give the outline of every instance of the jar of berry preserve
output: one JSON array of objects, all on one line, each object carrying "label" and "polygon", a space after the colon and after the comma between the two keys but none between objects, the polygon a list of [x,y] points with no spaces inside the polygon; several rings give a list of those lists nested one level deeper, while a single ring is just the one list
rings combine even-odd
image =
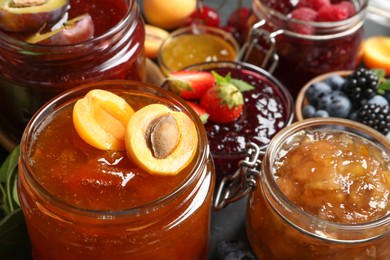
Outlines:
[{"label": "jar of berry preserve", "polygon": [[69,19],[80,16],[85,13],[89,13],[93,20],[95,33],[94,38],[79,43],[64,45],[55,45],[31,44],[21,39],[21,33],[11,33],[0,30],[0,95],[3,99],[0,103],[0,115],[2,139],[7,139],[8,143],[15,143],[19,141],[24,128],[31,117],[43,104],[56,95],[75,86],[85,83],[108,79],[128,79],[140,81],[145,80],[145,63],[143,47],[145,34],[139,6],[135,0],[115,0],[114,2],[106,0],[97,2],[93,1],[82,1],[70,0],[68,14]]},{"label": "jar of berry preserve", "polygon": [[[206,259],[209,248],[210,222],[215,176],[205,130],[197,114],[185,103],[174,94],[161,88],[138,82],[115,80],[92,83],[67,91],[50,101],[35,114],[27,126],[22,138],[19,171],[18,193],[28,229],[34,259]],[[127,157],[126,151],[100,151],[84,142],[74,130],[72,119],[73,104],[95,88],[112,92],[121,97],[136,111],[148,105],[162,104],[177,112],[183,112],[194,122],[198,141],[193,159],[176,175],[169,176],[153,175],[143,170]]]},{"label": "jar of berry preserve", "polygon": [[[341,8],[341,12],[337,10],[340,1],[330,1],[333,7],[328,9],[329,15],[323,19],[316,20],[320,12],[317,7],[305,7],[312,1],[302,1],[294,6],[291,1],[281,0],[272,1],[262,0],[253,0],[251,14],[247,22],[247,41],[243,48],[241,55],[241,60],[258,65],[268,70],[286,86],[295,98],[301,87],[308,81],[316,76],[327,72],[339,70],[350,70],[356,68],[360,60],[360,47],[364,36],[363,29],[368,0],[354,0],[348,1],[348,9]],[[291,15],[298,10],[300,5],[304,6],[305,10],[299,14]],[[336,12],[342,13],[338,21],[328,21],[337,17]],[[329,1],[322,1],[330,5]],[[346,15],[347,10],[352,13]],[[345,4],[345,0],[341,5]]]},{"label": "jar of berry preserve", "polygon": [[390,142],[384,135],[364,125],[350,120],[334,118],[315,118],[297,122],[280,131],[269,144],[261,162],[258,158],[260,151],[253,143],[248,144],[248,156],[241,164],[241,171],[237,171],[235,178],[226,179],[222,181],[215,203],[215,208],[220,209],[228,204],[249,194],[246,216],[246,230],[249,241],[253,250],[260,259],[389,259],[390,251],[388,245],[390,241],[390,205],[388,199],[390,188],[389,174],[390,166]]}]

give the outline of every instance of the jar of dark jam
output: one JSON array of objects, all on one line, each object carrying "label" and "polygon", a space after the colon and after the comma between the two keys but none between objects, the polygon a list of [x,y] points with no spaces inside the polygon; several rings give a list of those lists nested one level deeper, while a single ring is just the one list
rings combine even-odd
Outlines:
[{"label": "jar of dark jam", "polygon": [[24,128],[31,117],[43,104],[56,95],[75,86],[90,82],[108,79],[128,79],[141,81],[145,79],[145,63],[143,45],[145,34],[139,6],[135,0],[116,0],[112,1],[104,0],[100,1],[88,0],[84,1],[70,0],[67,14],[70,19],[86,13],[90,14],[94,23],[95,33],[92,39],[75,44],[63,45],[54,45],[32,44],[28,43],[23,40],[25,36],[21,33],[0,32],[0,95],[3,99],[0,103],[0,115],[2,139],[8,139],[7,144],[18,142]]},{"label": "jar of dark jam", "polygon": [[[185,103],[174,94],[161,88],[138,82],[118,80],[88,83],[82,87],[77,87],[65,92],[42,107],[29,122],[21,141],[21,155],[19,163],[19,177],[18,192],[31,242],[33,259],[206,259],[209,251],[210,222],[215,176],[205,130],[197,114]],[[72,113],[75,103],[94,89],[109,91],[121,97],[137,112],[149,105],[163,104],[173,111],[183,113],[194,123],[197,144],[194,156],[188,164],[175,175],[168,176],[151,174],[129,158],[126,151],[100,150],[88,144],[79,136],[72,118]],[[165,158],[159,161],[166,168],[170,167]],[[175,159],[169,163],[176,163]]]},{"label": "jar of dark jam", "polygon": [[[293,124],[280,131],[269,144],[261,162],[250,154],[244,164],[246,185],[241,185],[246,194],[250,193],[246,215],[246,228],[248,239],[255,254],[261,259],[388,259],[390,255],[390,205],[389,201],[390,187],[390,141],[380,133],[364,125],[350,120],[333,118],[305,119]],[[224,203],[232,198],[225,196]],[[252,147],[252,155],[258,149]],[[254,162],[251,166],[249,162]]]},{"label": "jar of dark jam", "polygon": [[[368,0],[351,0],[355,10],[354,14],[347,19],[336,21],[304,21],[292,18],[291,13],[296,7],[293,1],[285,0],[270,1],[266,0],[252,0],[252,12],[247,22],[247,29],[248,39],[245,45],[241,60],[266,68],[288,88],[294,98],[305,83],[316,76],[327,72],[339,70],[352,70],[359,64],[361,56],[360,49],[364,35],[363,24],[365,19]],[[336,4],[341,1],[332,0],[331,3]],[[304,26],[304,30],[295,29]]]}]

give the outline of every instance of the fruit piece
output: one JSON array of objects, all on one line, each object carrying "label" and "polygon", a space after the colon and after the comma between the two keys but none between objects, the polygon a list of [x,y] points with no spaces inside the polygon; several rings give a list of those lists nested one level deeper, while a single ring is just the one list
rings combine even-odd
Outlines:
[{"label": "fruit piece", "polygon": [[364,41],[363,46],[363,62],[367,67],[372,69],[375,68],[381,68],[385,69],[387,75],[390,75],[390,37],[382,36],[374,36],[376,37],[371,37]]},{"label": "fruit piece", "polygon": [[246,22],[250,14],[250,9],[247,7],[240,7],[232,12],[229,16],[227,21],[227,25],[235,28],[240,30],[244,30],[245,26],[246,26]]},{"label": "fruit piece", "polygon": [[73,111],[73,120],[76,131],[83,140],[90,145],[98,149],[105,150],[125,150],[124,136],[126,126],[134,111],[128,103],[122,98],[108,91],[96,89],[87,93],[84,98],[80,99],[75,103]]},{"label": "fruit piece", "polygon": [[326,110],[331,117],[336,117],[347,118],[352,108],[352,104],[350,100],[343,92],[339,91],[335,91],[331,93],[326,95],[325,95],[319,100],[317,105],[317,109],[322,110]]},{"label": "fruit piece", "polygon": [[197,71],[179,71],[175,72],[172,72],[167,79],[168,89],[186,99],[198,99],[210,88],[214,85],[215,81],[213,74],[209,72]]},{"label": "fruit piece", "polygon": [[362,123],[375,129],[385,135],[387,135],[390,131],[390,106],[384,106],[373,104],[365,104],[358,112],[357,117],[357,121]]},{"label": "fruit piece", "polygon": [[194,10],[194,11],[186,21],[186,25],[196,24],[200,25],[204,25],[214,27],[219,27],[220,21],[220,17],[216,9],[215,9],[211,7],[200,4],[199,7]]},{"label": "fruit piece", "polygon": [[145,53],[146,57],[153,59],[157,58],[158,51],[163,41],[168,37],[169,37],[169,33],[165,30],[161,28],[152,25],[146,24],[145,25],[145,40],[144,44],[145,48]]},{"label": "fruit piece", "polygon": [[240,240],[233,239],[231,240],[223,240],[218,243],[216,249],[217,258],[220,259],[240,259],[253,260],[257,259],[244,242]]},{"label": "fruit piece", "polygon": [[335,75],[331,75],[325,79],[325,83],[331,86],[332,90],[336,90],[341,91],[346,80],[345,79],[345,78],[337,74],[333,74]]},{"label": "fruit piece", "polygon": [[314,117],[316,110],[316,108],[314,106],[310,105],[305,105],[302,110],[303,117],[306,118],[310,118]]},{"label": "fruit piece", "polygon": [[325,110],[317,110],[314,115],[314,117],[329,117],[329,113]]},{"label": "fruit piece", "polygon": [[326,22],[339,21],[344,20],[350,17],[350,9],[347,5],[343,4],[334,4],[332,5],[326,5],[319,9],[318,12],[317,17],[317,21]]},{"label": "fruit piece", "polygon": [[297,5],[296,8],[304,7],[309,8],[310,8],[317,11],[324,6],[329,5],[331,4],[330,0],[300,0]]},{"label": "fruit piece", "polygon": [[378,88],[378,78],[374,71],[369,70],[365,68],[360,68],[348,76],[345,83],[343,87],[343,92],[350,98],[352,102],[357,103],[364,99],[369,99],[373,97],[376,93]]},{"label": "fruit piece", "polygon": [[62,17],[68,8],[69,4],[69,0],[38,0],[34,1],[18,0],[0,0],[0,27],[2,30],[16,32],[37,30],[46,24],[47,25],[53,24]]},{"label": "fruit piece", "polygon": [[68,21],[63,24],[61,28],[42,34],[39,32],[28,38],[25,41],[29,43],[47,45],[63,45],[74,44],[88,40],[93,38],[94,34],[94,25],[91,16],[88,14],[84,14]]},{"label": "fruit piece", "polygon": [[[315,21],[317,16],[317,12],[310,8],[303,7],[295,9],[291,13],[291,18],[302,21]],[[293,31],[298,33],[307,35],[311,35],[315,34],[315,30],[313,26],[306,24],[296,23],[292,23],[291,26]]]},{"label": "fruit piece", "polygon": [[242,92],[254,89],[254,87],[244,81],[231,78],[230,73],[229,73],[224,77],[213,71],[212,72],[216,80],[216,85],[211,88],[207,90],[201,98],[200,102],[200,106],[204,108],[209,115],[209,119],[214,122],[219,123],[228,123],[234,121],[239,118],[241,114],[244,101],[243,97]]},{"label": "fruit piece", "polygon": [[184,24],[189,16],[193,13],[196,8],[196,0],[168,0],[164,1],[158,0],[142,0],[143,13],[148,23],[167,30],[178,28]]},{"label": "fruit piece", "polygon": [[152,175],[176,175],[191,162],[195,155],[197,149],[198,137],[195,125],[187,115],[182,112],[174,111],[161,104],[153,104],[144,107],[134,113],[127,124],[125,136],[125,142],[128,156],[134,160],[139,166]]},{"label": "fruit piece", "polygon": [[380,95],[376,95],[374,96],[370,99],[368,100],[367,104],[374,104],[384,106],[389,105],[389,101],[387,100],[385,96]]},{"label": "fruit piece", "polygon": [[205,109],[196,103],[190,101],[186,101],[197,114],[200,118],[203,124],[207,123],[207,121],[209,117],[209,115]]},{"label": "fruit piece", "polygon": [[318,102],[319,99],[323,96],[332,92],[332,88],[327,84],[324,82],[320,81],[312,84],[308,89],[306,93],[306,98],[308,99],[309,103],[316,106]]}]

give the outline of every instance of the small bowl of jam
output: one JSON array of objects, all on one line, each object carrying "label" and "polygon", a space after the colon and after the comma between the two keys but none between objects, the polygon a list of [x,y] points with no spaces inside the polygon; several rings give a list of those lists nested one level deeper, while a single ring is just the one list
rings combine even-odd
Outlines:
[{"label": "small bowl of jam", "polygon": [[[215,165],[217,176],[221,177],[234,174],[238,167],[238,163],[246,157],[246,144],[249,142],[254,142],[264,150],[275,134],[285,127],[292,123],[294,116],[294,111],[293,100],[288,90],[276,79],[266,71],[256,66],[250,64],[239,62],[223,62],[209,62],[197,64],[186,68],[185,70],[215,72],[224,77],[229,74],[231,78],[241,80],[254,87],[252,90],[242,92],[244,101],[242,111],[240,115],[236,120],[226,123],[217,123],[209,119],[204,125],[208,138],[211,152]],[[163,87],[167,87],[168,83],[164,82]]]}]

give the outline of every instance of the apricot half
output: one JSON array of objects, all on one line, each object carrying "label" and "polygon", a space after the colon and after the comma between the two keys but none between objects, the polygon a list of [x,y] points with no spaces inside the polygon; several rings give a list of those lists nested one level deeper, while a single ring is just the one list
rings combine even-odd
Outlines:
[{"label": "apricot half", "polygon": [[126,126],[130,118],[135,113],[132,108],[124,99],[113,93],[105,90],[95,89],[87,93],[84,98],[78,100],[75,104],[73,110],[73,121],[76,131],[83,140],[90,145],[98,149],[105,150],[116,150],[121,151],[125,150],[124,136]]},{"label": "apricot half", "polygon": [[89,14],[85,14],[74,18],[66,22],[59,28],[55,30],[46,33],[42,33],[38,32],[25,40],[26,42],[35,44],[54,45],[59,45],[74,44],[88,40],[94,37],[94,24],[92,19]]},{"label": "apricot half", "polygon": [[53,24],[61,18],[67,10],[69,5],[69,0],[0,0],[0,29],[7,31],[16,32],[38,30],[43,26]]},{"label": "apricot half", "polygon": [[190,163],[194,157],[198,146],[198,140],[197,131],[194,123],[185,113],[171,110],[167,106],[160,104],[153,104],[144,107],[134,113],[130,119],[126,128],[125,139],[126,150],[128,154],[139,166],[152,175],[176,175]]}]

